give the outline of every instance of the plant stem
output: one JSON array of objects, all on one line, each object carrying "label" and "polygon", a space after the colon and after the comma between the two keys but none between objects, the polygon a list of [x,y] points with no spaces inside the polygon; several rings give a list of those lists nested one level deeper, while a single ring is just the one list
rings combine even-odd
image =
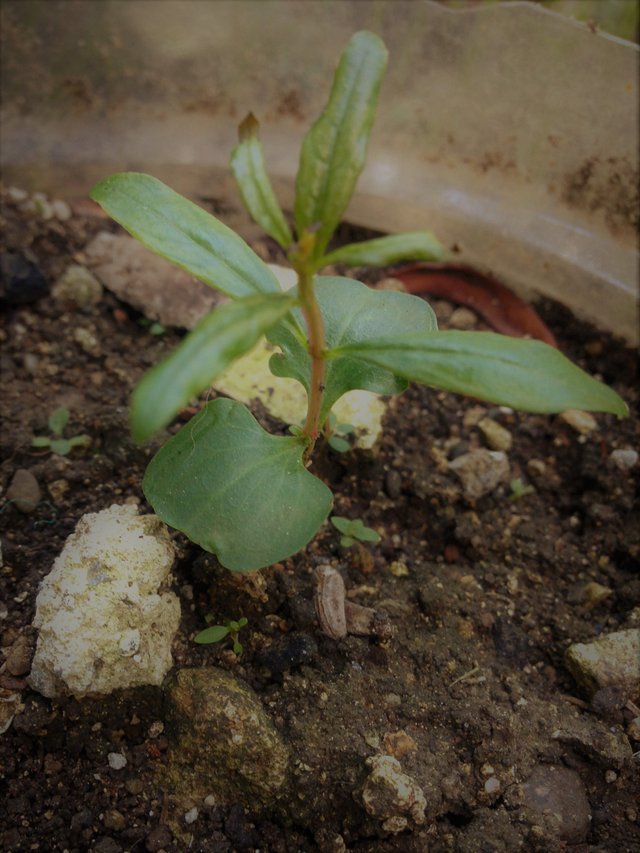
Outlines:
[{"label": "plant stem", "polygon": [[323,318],[316,297],[311,266],[309,260],[315,240],[314,235],[306,233],[300,240],[296,268],[298,275],[298,289],[301,309],[306,323],[311,363],[311,376],[306,419],[302,431],[308,442],[304,455],[305,461],[309,460],[318,437],[321,426],[320,415],[325,385],[325,368],[326,364],[325,353],[326,347]]}]

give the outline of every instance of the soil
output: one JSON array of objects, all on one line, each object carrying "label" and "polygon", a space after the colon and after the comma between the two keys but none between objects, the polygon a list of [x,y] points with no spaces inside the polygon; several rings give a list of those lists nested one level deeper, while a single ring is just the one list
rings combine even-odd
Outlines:
[{"label": "soil", "polygon": [[[640,850],[638,747],[624,733],[633,714],[621,701],[593,701],[580,693],[563,662],[567,646],[633,625],[640,605],[640,531],[633,521],[640,469],[620,470],[609,462],[614,448],[640,448],[634,355],[623,343],[575,319],[559,305],[543,302],[537,307],[567,356],[617,389],[635,413],[623,421],[597,415],[597,428],[583,435],[560,417],[524,415],[422,387],[413,387],[389,404],[383,437],[374,450],[337,453],[321,447],[314,467],[336,493],[334,514],[362,519],[381,534],[381,543],[345,549],[328,523],[304,552],[249,579],[222,570],[215,560],[176,534],[181,557],[173,573],[183,615],[174,650],[175,668],[214,665],[231,671],[254,688],[291,754],[289,793],[264,810],[249,803],[198,803],[198,817],[191,824],[161,779],[170,749],[161,688],[134,689],[98,699],[50,701],[28,687],[29,656],[18,674],[0,669],[2,697],[20,691],[21,704],[10,728],[0,738],[3,807],[0,811],[0,846],[7,851],[266,851],[272,853],[303,851],[557,851],[628,853]],[[3,252],[27,253],[44,277],[30,276],[31,292],[4,290],[1,495],[19,468],[32,471],[43,497],[29,513],[2,497],[1,644],[5,657],[19,642],[34,647],[33,617],[38,586],[83,514],[130,501],[149,511],[139,485],[154,447],[136,448],[127,430],[127,397],[138,378],[179,340],[179,330],[155,336],[139,314],[105,290],[98,305],[76,310],[53,300],[48,289],[71,263],[83,263],[83,248],[98,231],[116,227],[94,213],[77,210],[67,222],[27,214],[5,196]],[[365,759],[395,749],[404,771],[426,792],[438,818],[393,832],[364,811],[360,792],[369,772]],[[391,640],[352,636],[337,642],[320,633],[312,607],[314,567],[325,562],[340,568],[353,601],[387,611],[395,632]],[[578,773],[591,808],[588,828],[564,840],[522,808],[518,787],[539,766],[568,768]],[[447,462],[472,448],[486,446],[477,422],[486,414],[512,433],[511,474],[534,489],[516,498],[507,482],[475,501],[466,500]],[[47,433],[47,417],[60,405],[72,412],[65,435],[88,434],[92,444],[61,456],[31,446],[33,436]],[[226,643],[201,647],[192,641],[210,613],[219,619],[247,617],[239,659]],[[584,590],[594,581],[610,591],[595,603]],[[110,769],[107,756],[115,750],[126,755],[126,768]],[[440,301],[436,306],[444,328],[454,307]],[[284,431],[258,407],[253,411],[267,428]],[[556,807],[574,814],[580,806],[571,801]]]}]

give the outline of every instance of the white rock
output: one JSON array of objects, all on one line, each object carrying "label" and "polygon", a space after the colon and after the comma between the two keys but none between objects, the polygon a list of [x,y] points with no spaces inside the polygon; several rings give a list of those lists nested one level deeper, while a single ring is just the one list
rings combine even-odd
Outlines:
[{"label": "white rock", "polygon": [[172,664],[171,645],[179,624],[180,606],[176,596],[163,588],[175,559],[175,551],[166,528],[155,515],[138,516],[136,506],[113,506],[98,513],[83,516],[42,585],[37,598],[34,625],[40,630],[29,682],[34,689],[51,698],[71,694],[78,698],[93,694],[107,694],[117,689],[146,684],[159,685]]},{"label": "white rock", "polygon": [[124,754],[112,752],[108,754],[108,763],[110,768],[116,770],[120,770],[124,768],[127,764],[127,760]]},{"label": "white rock", "polygon": [[639,455],[637,451],[631,448],[615,449],[610,455],[609,460],[610,464],[619,469],[624,471],[632,469],[638,462]]}]

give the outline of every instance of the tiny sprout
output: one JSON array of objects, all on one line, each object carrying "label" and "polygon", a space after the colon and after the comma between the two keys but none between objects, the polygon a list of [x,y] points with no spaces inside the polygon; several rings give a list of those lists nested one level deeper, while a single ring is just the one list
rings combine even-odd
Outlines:
[{"label": "tiny sprout", "polygon": [[227,620],[224,625],[214,625],[207,628],[200,632],[195,636],[194,641],[199,644],[213,644],[221,641],[228,636],[232,639],[233,645],[233,652],[238,656],[242,655],[243,651],[243,647],[238,638],[239,631],[248,624],[247,618],[242,617],[237,620]]},{"label": "tiny sprout", "polygon": [[347,452],[351,449],[351,445],[345,436],[352,435],[355,431],[355,427],[350,424],[344,424],[338,423],[334,414],[330,413],[327,423],[328,443],[333,450],[339,453],[343,453]]},{"label": "tiny sprout", "polygon": [[353,546],[357,542],[371,542],[376,543],[380,541],[380,535],[373,529],[365,526],[360,518],[354,520],[339,516],[332,516],[330,520],[333,525],[339,532],[343,534],[340,540],[341,545],[346,548]]},{"label": "tiny sprout", "polygon": [[48,426],[53,436],[35,436],[32,440],[32,447],[39,448],[48,448],[52,452],[62,456],[68,455],[73,448],[79,446],[88,446],[91,440],[89,436],[85,434],[72,437],[67,439],[62,436],[69,419],[70,413],[66,407],[59,407],[48,417]]},{"label": "tiny sprout", "polygon": [[511,479],[510,484],[511,493],[509,497],[510,500],[517,500],[529,494],[535,493],[535,488],[531,485],[524,484],[521,478]]}]

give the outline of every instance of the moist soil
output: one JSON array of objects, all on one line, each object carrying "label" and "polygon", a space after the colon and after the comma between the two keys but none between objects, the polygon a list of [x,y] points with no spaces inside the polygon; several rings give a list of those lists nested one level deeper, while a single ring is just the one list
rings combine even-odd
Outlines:
[{"label": "moist soil", "polygon": [[[610,462],[614,449],[639,448],[634,354],[621,342],[575,319],[559,305],[543,302],[536,306],[570,359],[616,388],[633,410],[625,421],[598,414],[596,428],[582,434],[560,417],[521,414],[417,386],[390,401],[382,436],[374,450],[339,453],[322,446],[313,467],[335,492],[334,514],[361,519],[380,533],[381,542],[345,549],[328,523],[303,553],[252,576],[233,575],[178,533],[174,588],[182,603],[182,621],[174,646],[174,669],[214,665],[229,670],[253,687],[291,753],[289,793],[266,808],[247,803],[197,802],[197,818],[190,823],[160,773],[171,752],[161,688],[135,689],[96,699],[50,701],[28,687],[27,677],[35,633],[31,627],[38,587],[82,515],[125,501],[150,511],[141,490],[142,475],[155,446],[135,447],[127,429],[127,401],[133,385],[149,367],[175,346],[183,332],[170,329],[156,335],[142,316],[106,290],[98,304],[81,310],[53,300],[48,288],[71,263],[82,263],[84,246],[98,231],[118,229],[95,212],[77,207],[67,221],[26,213],[5,196],[3,252],[21,253],[37,265],[28,286],[4,285],[1,506],[3,564],[0,570],[1,644],[5,658],[18,642],[26,649],[24,666],[0,669],[1,698],[20,693],[18,712],[0,741],[3,806],[0,810],[0,846],[7,851],[268,851],[461,851],[564,850],[620,853],[640,850],[638,744],[624,734],[634,713],[617,694],[595,701],[581,693],[563,663],[567,646],[636,625],[640,605],[639,532],[633,518],[640,468],[621,470]],[[436,802],[434,821],[395,827],[367,814],[360,798],[369,756],[395,751],[406,773]],[[351,600],[386,612],[394,630],[392,639],[353,636],[338,642],[321,633],[313,611],[314,567],[327,562],[341,570]],[[510,476],[533,488],[518,496],[507,482],[475,501],[466,500],[448,462],[470,449],[486,446],[478,421],[488,415],[511,433]],[[590,819],[577,801],[553,805],[562,818],[587,821],[583,829],[559,833],[523,807],[519,786],[537,767],[565,767],[577,773],[588,799]],[[92,443],[62,456],[32,446],[32,437],[47,433],[47,417],[60,405],[71,412],[65,435],[88,434]],[[241,658],[225,643],[202,647],[192,641],[211,613],[216,621],[246,616]],[[43,494],[33,511],[20,511],[5,495],[17,468],[33,473]],[[278,433],[286,429],[257,406],[253,411],[264,426]],[[118,771],[108,765],[108,753],[123,752],[128,763]],[[446,327],[454,306],[437,302],[440,325]],[[272,246],[263,240],[255,249],[278,260]],[[609,590],[604,598],[592,595],[594,582]],[[372,284],[389,274],[378,271],[367,278]]]}]

